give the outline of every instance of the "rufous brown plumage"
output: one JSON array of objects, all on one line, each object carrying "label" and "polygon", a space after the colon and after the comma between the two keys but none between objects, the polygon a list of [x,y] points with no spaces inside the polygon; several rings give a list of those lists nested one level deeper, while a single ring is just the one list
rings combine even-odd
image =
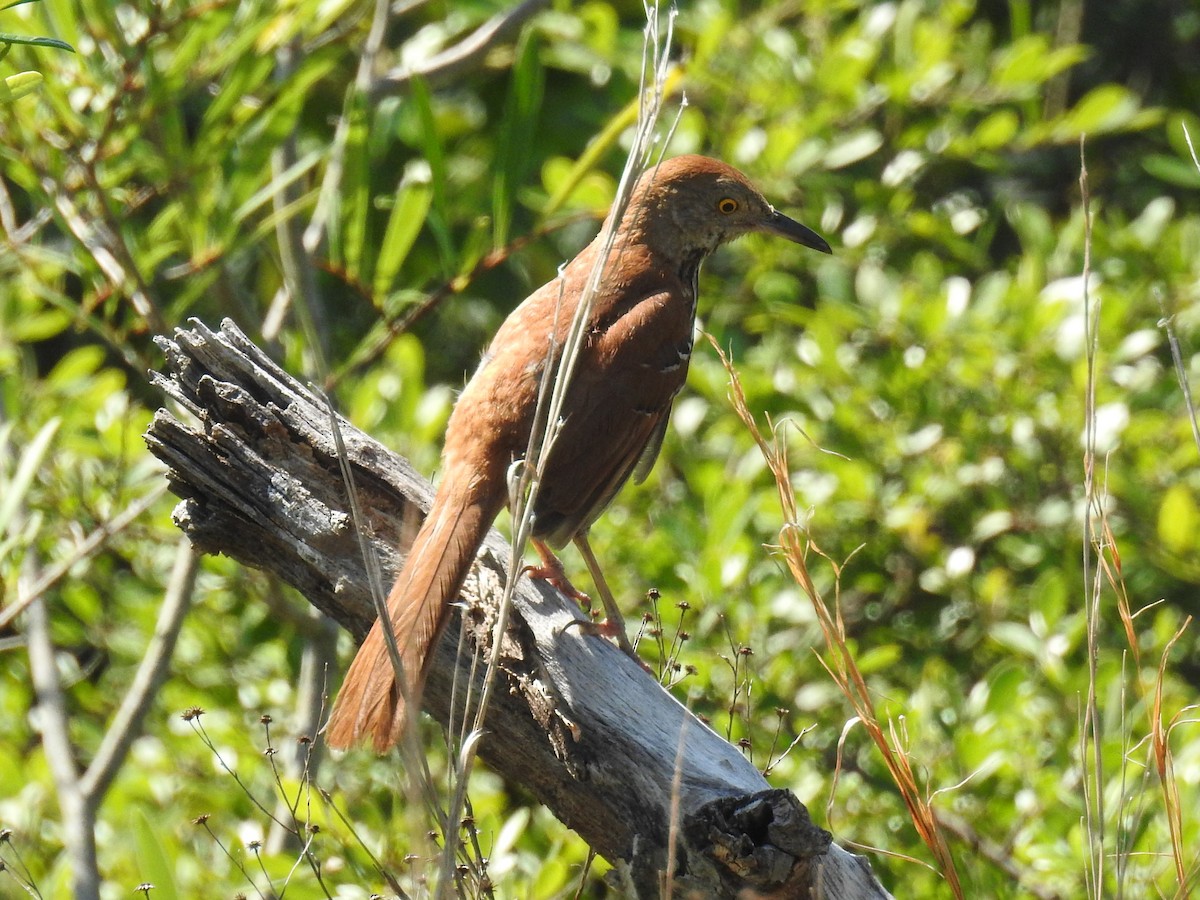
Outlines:
[{"label": "rufous brown plumage", "polygon": [[[641,175],[618,227],[614,247],[593,300],[584,344],[569,384],[562,429],[550,453],[534,504],[534,538],[555,548],[582,537],[630,476],[644,477],[657,456],[673,402],[684,383],[692,350],[699,266],[720,244],[750,232],[767,232],[827,253],[830,246],[812,230],[777,212],[741,172],[717,160],[691,155],[669,159]],[[486,533],[507,500],[507,474],[512,463],[526,454],[542,379],[558,368],[558,353],[602,247],[598,237],[561,270],[559,276],[530,295],[503,323],[452,412],[445,437],[441,484],[386,603],[408,686],[399,691],[379,620],[362,643],[344,681],[325,732],[329,745],[342,748],[369,737],[380,752],[399,741],[408,712],[403,696],[416,704],[424,686],[427,660]]]}]

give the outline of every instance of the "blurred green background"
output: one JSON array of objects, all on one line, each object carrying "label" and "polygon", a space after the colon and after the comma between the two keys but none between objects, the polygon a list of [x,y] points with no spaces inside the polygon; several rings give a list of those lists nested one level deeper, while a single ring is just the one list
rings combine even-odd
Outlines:
[{"label": "blurred green background", "polygon": [[[811,537],[841,569],[810,559],[819,587],[839,599],[857,661],[945,824],[967,897],[1185,896],[1197,880],[1200,795],[1200,643],[1193,623],[1158,672],[1169,639],[1200,606],[1200,474],[1191,420],[1167,340],[1171,323],[1188,382],[1200,376],[1200,174],[1186,139],[1200,140],[1200,8],[1193,2],[795,0],[764,5],[707,0],[679,6],[669,123],[687,93],[668,152],[704,152],[742,167],[779,207],[829,238],[832,258],[755,236],[720,251],[701,275],[700,325],[733,354],[755,414],[782,423]],[[76,52],[16,44],[0,64],[0,77],[40,71],[41,86],[0,103],[0,582],[5,607],[19,599],[18,579],[72,557],[80,541],[163,481],[140,438],[160,400],[146,376],[162,362],[152,338],[196,316],[213,326],[228,315],[302,379],[324,381],[346,415],[433,476],[452,399],[502,317],[590,239],[615,189],[637,93],[645,16],[639,3],[553,3],[454,68],[439,56],[512,5],[484,0],[401,3],[372,39],[372,5],[344,0],[170,2],[47,0],[0,11],[0,32],[57,37]],[[820,664],[823,643],[811,607],[770,550],[782,522],[773,481],[728,400],[728,379],[710,346],[700,342],[658,466],[645,484],[625,490],[593,531],[593,543],[632,623],[657,587],[665,639],[688,632],[678,662],[696,669],[673,688],[764,767],[803,729],[811,729],[769,777],[797,793],[835,837],[866,847],[876,874],[898,896],[949,896],[877,753]],[[257,797],[273,802],[260,715],[274,716],[273,738],[289,745],[301,656],[312,629],[302,597],[224,559],[205,559],[168,679],[100,812],[96,835],[106,898],[153,880],[152,898],[254,894],[236,858],[267,883],[248,848],[269,823],[178,713],[202,705],[207,734]],[[149,640],[179,541],[166,496],[45,592],[79,757],[89,759]],[[21,618],[0,634],[0,824],[45,897],[67,890],[60,814],[32,709]],[[605,896],[599,862],[582,878],[586,846],[519,792],[481,771],[470,789],[498,897]],[[396,801],[395,763],[359,753],[315,772],[376,855],[403,880],[413,816]],[[1088,399],[1080,137],[1085,136],[1092,227],[1090,300],[1096,345],[1096,489],[1112,541],[1100,549],[1114,578],[1085,579],[1084,425]],[[365,897],[383,885],[347,828],[314,800],[325,886],[299,868],[287,895]],[[1090,881],[1081,724],[1089,677],[1085,605],[1099,600],[1096,687],[1102,729],[1104,874]],[[1169,725],[1173,767],[1161,780],[1148,736],[1155,720]],[[264,862],[280,884],[295,858],[281,851]],[[437,301],[397,337],[386,331],[433,296]],[[1121,596],[1135,613],[1132,645],[1116,609]],[[0,872],[0,896],[25,896],[15,876]],[[431,765],[439,772],[443,745],[430,728]]]}]

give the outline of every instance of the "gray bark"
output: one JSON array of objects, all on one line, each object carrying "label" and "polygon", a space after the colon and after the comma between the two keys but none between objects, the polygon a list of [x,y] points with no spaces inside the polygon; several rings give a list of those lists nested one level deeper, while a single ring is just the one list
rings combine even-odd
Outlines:
[{"label": "gray bark", "polygon": [[[864,860],[836,846],[789,791],[773,790],[741,753],[692,715],[635,662],[607,641],[562,626],[582,616],[574,604],[542,582],[522,578],[502,644],[500,682],[489,711],[481,755],[502,776],[526,789],[627,877],[639,897],[661,897],[673,838],[673,896],[733,897],[740,896],[887,898]],[[180,497],[174,520],[201,552],[226,555],[272,573],[296,587],[309,601],[361,639],[375,618],[369,583],[341,474],[326,403],[275,365],[227,319],[216,333],[198,322],[158,341],[166,356],[165,371],[153,380],[184,414],[159,409],[145,439],[167,467],[171,489]],[[340,427],[367,535],[381,563],[385,589],[402,558],[397,548],[432,499],[431,487],[407,463],[343,420]],[[484,545],[455,617],[436,653],[422,704],[444,726],[450,721],[453,679],[470,677],[470,656],[478,647],[486,660],[510,554],[506,541],[494,531]],[[458,659],[459,629],[465,629],[465,659]]]}]

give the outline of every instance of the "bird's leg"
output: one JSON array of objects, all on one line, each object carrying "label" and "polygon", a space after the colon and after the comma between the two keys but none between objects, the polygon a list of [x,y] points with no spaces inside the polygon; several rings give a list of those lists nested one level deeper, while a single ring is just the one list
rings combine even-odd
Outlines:
[{"label": "bird's leg", "polygon": [[[575,536],[574,542],[582,555],[599,592],[605,608],[607,618],[605,622],[574,620],[564,628],[576,627],[589,634],[615,638],[620,648],[634,659],[638,659],[636,652],[628,638],[624,621],[584,532]],[[526,566],[525,573],[548,582],[562,593],[578,602],[586,613],[591,613],[591,598],[573,586],[566,576],[563,565],[551,549],[542,541],[532,537],[532,543],[541,560],[541,566]]]},{"label": "bird's leg", "polygon": [[586,531],[577,533],[573,540],[583,557],[604,605],[607,619],[604,623],[597,623],[590,626],[586,623],[580,623],[580,627],[596,633],[615,638],[621,649],[634,659],[638,659],[635,649],[629,641],[624,620],[619,608],[608,586],[588,540]]},{"label": "bird's leg", "polygon": [[541,566],[526,566],[523,572],[531,577],[546,581],[563,594],[579,603],[585,612],[590,612],[592,600],[588,595],[574,587],[567,577],[563,565],[548,545],[536,538],[531,538],[531,542],[541,561]]}]

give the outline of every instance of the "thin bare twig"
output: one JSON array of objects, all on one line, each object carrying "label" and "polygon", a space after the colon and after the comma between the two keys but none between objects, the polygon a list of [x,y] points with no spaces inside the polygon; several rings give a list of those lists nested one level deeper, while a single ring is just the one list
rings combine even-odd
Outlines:
[{"label": "thin bare twig", "polygon": [[198,557],[187,538],[180,538],[174,565],[159,613],[153,637],[91,763],[80,780],[79,789],[97,805],[106,792],[139,732],[140,723],[167,674],[168,667],[184,617],[190,607],[198,566]]},{"label": "thin bare twig", "polygon": [[86,219],[68,195],[60,189],[60,185],[47,177],[42,180],[42,189],[54,204],[68,229],[90,254],[113,288],[127,292],[136,312],[144,319],[147,327],[154,333],[165,333],[166,324],[157,304],[147,289],[119,235],[103,220],[96,218]]},{"label": "thin bare twig", "polygon": [[[41,592],[29,591],[27,631],[30,673],[36,696],[37,722],[41,732],[43,749],[54,781],[62,817],[63,841],[72,870],[72,895],[79,900],[98,900],[100,887],[95,830],[95,805],[81,789],[78,768],[69,736],[67,707],[60,683],[55,651],[50,635],[49,618]],[[41,582],[35,576],[33,551],[26,556],[21,582]]]},{"label": "thin bare twig", "polygon": [[1200,423],[1198,423],[1196,409],[1192,399],[1188,375],[1183,360],[1181,347],[1173,325],[1173,316],[1167,313],[1165,302],[1161,290],[1155,290],[1156,296],[1162,316],[1158,323],[1166,333],[1176,375],[1184,400],[1189,421],[1196,446],[1200,451]]},{"label": "thin bare twig", "polygon": [[1184,136],[1193,162],[1197,169],[1200,170],[1200,159],[1198,156],[1192,141],[1191,136],[1186,124],[1181,124]]},{"label": "thin bare twig", "polygon": [[401,92],[408,88],[414,78],[419,77],[433,86],[448,82],[481,65],[491,48],[516,33],[524,23],[536,13],[549,6],[549,0],[524,0],[516,6],[496,14],[459,42],[426,60],[420,66],[400,66],[392,69],[372,81],[366,91],[373,99]]},{"label": "thin bare twig", "polygon": [[0,612],[0,629],[4,628],[31,604],[67,574],[73,566],[97,553],[111,537],[125,529],[155,503],[168,490],[168,485],[164,480],[152,488],[146,495],[135,501],[120,514],[97,528],[77,546],[74,553],[43,571],[16,602]]},{"label": "thin bare twig", "polygon": [[[285,770],[302,788],[307,807],[311,802],[312,780],[324,754],[324,744],[318,735],[325,716],[328,674],[335,665],[338,630],[335,622],[314,607],[307,618],[311,623],[311,631],[305,634],[297,687],[295,728],[299,736],[292,752],[285,755]],[[290,831],[273,824],[266,840],[266,852],[279,853],[289,838]],[[289,803],[281,787],[280,804],[288,804],[295,823],[301,795],[298,790],[295,800]],[[312,821],[310,814],[305,816],[305,825]],[[281,812],[277,804],[276,815]]]},{"label": "thin bare twig", "polygon": [[[1161,291],[1154,291],[1162,314],[1159,324],[1166,332],[1176,374],[1186,405],[1194,440],[1200,450],[1200,424],[1197,420],[1196,408],[1192,400],[1189,381],[1183,361],[1180,344],[1173,326],[1173,316],[1167,313],[1165,302]],[[1200,172],[1200,162],[1186,124],[1180,124],[1194,165]]]}]

